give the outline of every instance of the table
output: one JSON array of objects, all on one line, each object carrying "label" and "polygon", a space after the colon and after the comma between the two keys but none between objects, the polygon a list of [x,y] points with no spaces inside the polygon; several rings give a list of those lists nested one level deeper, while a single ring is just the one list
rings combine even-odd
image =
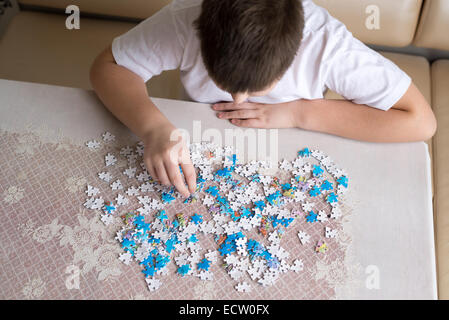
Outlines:
[{"label": "table", "polygon": [[[0,299],[197,299],[230,298],[293,299],[312,298],[321,299],[346,298],[369,299],[433,299],[437,298],[433,225],[430,160],[425,143],[378,144],[361,142],[297,129],[278,130],[278,159],[293,159],[300,148],[307,147],[321,150],[347,172],[350,179],[350,189],[345,198],[345,210],[342,222],[341,252],[335,263],[315,258],[312,268],[296,278],[295,284],[289,287],[282,281],[272,289],[256,288],[256,294],[240,295],[229,291],[231,281],[221,278],[216,281],[206,281],[182,279],[170,282],[156,292],[149,292],[137,267],[124,266],[117,258],[122,249],[114,238],[113,230],[103,225],[96,214],[83,208],[85,186],[93,181],[101,168],[104,154],[92,152],[84,145],[87,140],[101,139],[101,134],[107,131],[117,136],[117,142],[101,152],[139,141],[136,137],[107,111],[92,91],[16,81],[0,80],[0,214],[3,222],[0,226],[0,280]],[[191,102],[152,98],[161,111],[177,126],[193,133],[194,126],[201,125],[200,134],[229,130],[236,129],[230,123],[216,118],[209,106]],[[264,130],[257,130],[257,134],[270,134]],[[191,138],[199,140],[198,130]],[[78,285],[74,278],[80,273]]]}]

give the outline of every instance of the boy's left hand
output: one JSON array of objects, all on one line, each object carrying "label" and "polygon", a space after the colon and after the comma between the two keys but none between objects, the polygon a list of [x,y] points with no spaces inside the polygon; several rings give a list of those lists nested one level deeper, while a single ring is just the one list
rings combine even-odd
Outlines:
[{"label": "boy's left hand", "polygon": [[265,128],[288,128],[297,127],[297,116],[294,111],[294,104],[289,103],[271,104],[266,104],[246,102],[236,104],[232,102],[225,102],[212,105],[213,110],[217,111],[217,117],[221,119],[229,119],[232,124],[242,127]]}]

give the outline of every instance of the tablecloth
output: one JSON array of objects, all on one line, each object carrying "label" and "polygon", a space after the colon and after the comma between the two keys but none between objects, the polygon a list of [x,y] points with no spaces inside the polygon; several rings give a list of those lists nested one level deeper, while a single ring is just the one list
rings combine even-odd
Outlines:
[{"label": "tablecloth", "polygon": [[[122,146],[137,144],[138,139],[107,111],[92,91],[79,89],[5,80],[0,80],[0,215],[3,222],[0,226],[0,298],[5,299],[302,299],[436,299],[435,253],[434,246],[430,162],[427,147],[424,143],[381,144],[360,142],[320,133],[291,129],[273,131],[255,130],[257,138],[267,137],[267,148],[275,147],[277,158],[292,160],[303,147],[322,151],[349,175],[350,187],[343,200],[343,216],[336,226],[340,235],[326,255],[317,255],[302,249],[294,228],[283,236],[283,243],[303,259],[305,267],[302,272],[282,276],[273,287],[253,286],[253,294],[241,294],[234,289],[234,283],[219,264],[212,268],[217,275],[213,281],[205,281],[192,277],[179,277],[172,267],[163,286],[154,292],[148,291],[139,265],[127,266],[117,259],[122,249],[115,238],[116,225],[104,226],[97,212],[84,208],[86,185],[96,183],[107,194],[110,190],[99,182],[97,174],[104,168],[104,155],[108,152],[118,152]],[[224,135],[238,128],[216,117],[208,105],[184,101],[152,98],[155,103],[176,126],[188,130],[195,141],[220,131]],[[94,139],[101,141],[101,135],[106,131],[116,135],[116,140],[94,151],[86,147],[86,141]],[[79,269],[79,286],[73,286],[73,277]],[[199,203],[194,210],[207,212]],[[177,210],[191,210],[178,203]],[[116,171],[127,165],[119,161]],[[212,239],[204,239],[206,244],[213,245]],[[246,151],[252,147],[247,144],[242,146]]]}]

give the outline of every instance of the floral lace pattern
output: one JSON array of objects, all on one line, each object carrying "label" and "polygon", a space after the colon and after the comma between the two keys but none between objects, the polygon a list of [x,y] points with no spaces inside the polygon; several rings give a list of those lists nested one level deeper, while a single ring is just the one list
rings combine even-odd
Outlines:
[{"label": "floral lace pattern", "polygon": [[29,299],[37,299],[41,297],[44,294],[45,290],[45,282],[39,277],[37,277],[27,282],[27,284],[23,287],[22,291],[24,298]]},{"label": "floral lace pattern", "polygon": [[71,177],[66,180],[66,188],[69,192],[73,193],[81,191],[86,185],[87,182],[85,178],[79,178]]},{"label": "floral lace pattern", "polygon": [[24,189],[20,187],[14,186],[12,186],[3,192],[3,201],[9,204],[14,204],[20,201],[24,196]]},{"label": "floral lace pattern", "polygon": [[[213,281],[202,281],[198,279],[181,279],[173,269],[161,289],[149,293],[139,266],[125,266],[117,257],[123,251],[115,238],[116,225],[105,226],[100,220],[100,212],[83,209],[82,204],[85,200],[84,190],[88,181],[98,180],[97,175],[104,167],[103,154],[70,143],[62,138],[42,139],[40,134],[0,132],[0,162],[5,165],[0,176],[0,211],[5,222],[0,225],[0,236],[3,244],[0,248],[0,260],[3,266],[2,277],[5,281],[0,288],[0,298],[7,299],[223,299],[252,299],[256,296],[261,299],[329,299],[339,297],[351,297],[359,285],[360,271],[356,262],[349,252],[351,241],[349,234],[341,230],[342,238],[333,255],[325,256],[314,264],[308,261],[310,268],[295,276],[293,281],[284,279],[271,288],[256,287],[251,295],[238,293],[233,289],[234,284],[224,270],[217,266],[214,272],[217,276]],[[79,288],[67,287],[67,278],[74,275],[66,270],[69,265],[79,269]],[[119,146],[111,144],[106,147],[108,151],[118,152]],[[299,243],[296,237],[291,243]]]}]

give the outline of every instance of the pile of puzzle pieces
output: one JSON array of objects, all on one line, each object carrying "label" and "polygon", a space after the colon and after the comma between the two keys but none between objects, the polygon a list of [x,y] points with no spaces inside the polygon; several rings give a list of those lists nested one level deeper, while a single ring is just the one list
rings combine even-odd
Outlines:
[{"label": "pile of puzzle pieces", "polygon": [[[180,277],[195,276],[202,280],[214,280],[214,275],[210,266],[220,262],[233,280],[240,281],[235,287],[238,292],[251,292],[251,285],[241,280],[246,272],[253,281],[265,286],[272,286],[283,272],[301,272],[304,266],[300,258],[288,264],[289,252],[281,246],[281,238],[287,228],[291,228],[298,219],[322,228],[322,237],[315,239],[304,230],[297,230],[298,245],[312,245],[311,254],[325,254],[329,248],[326,239],[337,237],[337,231],[325,224],[330,220],[341,218],[340,197],[348,189],[348,178],[345,172],[337,167],[330,158],[318,150],[301,149],[293,161],[284,160],[279,163],[279,175],[262,174],[273,165],[263,161],[254,161],[238,165],[235,150],[228,146],[222,148],[210,143],[199,143],[190,145],[191,159],[197,171],[197,191],[185,200],[175,189],[163,186],[152,180],[146,169],[142,158],[145,146],[140,142],[134,147],[127,146],[120,149],[120,156],[126,158],[128,166],[122,173],[128,181],[138,181],[139,185],[125,188],[119,177],[114,177],[106,168],[116,165],[118,155],[108,152],[105,156],[105,171],[99,173],[97,177],[118,193],[113,200],[106,201],[99,193],[99,188],[88,184],[86,192],[87,196],[84,206],[89,209],[102,211],[101,219],[107,226],[119,218],[123,224],[116,237],[124,251],[118,258],[128,266],[133,260],[141,265],[149,290],[157,290],[162,284],[161,278],[168,273],[168,265],[174,263]],[[208,210],[208,215],[178,213],[170,217],[166,209],[177,200],[186,204],[201,202]],[[216,250],[203,250],[198,239],[200,235],[212,236],[216,244]],[[316,210],[314,200],[320,198],[328,205],[328,209]],[[93,140],[86,143],[87,147],[93,150],[100,149],[101,142]],[[267,240],[265,244],[247,235],[255,231]],[[107,131],[103,136],[103,143],[114,141],[115,137]],[[137,207],[129,211],[132,197]]]}]

